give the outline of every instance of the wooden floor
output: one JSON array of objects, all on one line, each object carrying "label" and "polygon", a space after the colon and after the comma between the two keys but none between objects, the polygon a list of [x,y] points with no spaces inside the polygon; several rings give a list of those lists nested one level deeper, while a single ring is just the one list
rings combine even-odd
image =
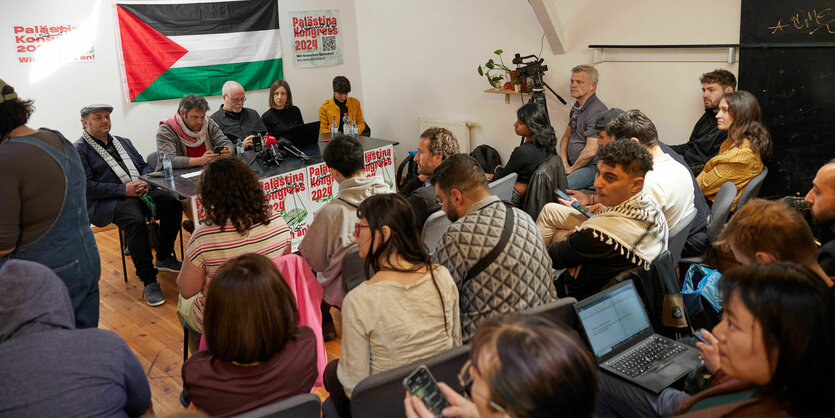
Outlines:
[{"label": "wooden floor", "polygon": [[[95,236],[101,257],[102,270],[100,282],[101,302],[99,327],[113,331],[128,343],[143,366],[151,388],[155,413],[161,415],[183,410],[178,398],[182,389],[181,369],[183,362],[183,331],[176,314],[177,298],[176,273],[159,272],[158,279],[167,303],[157,307],[150,307],[143,300],[143,284],[136,275],[131,259],[127,256],[128,283],[124,282],[121,262],[118,230],[114,228],[96,229]],[[339,357],[341,348],[339,338],[325,343],[328,361]],[[314,392],[324,400],[328,396],[324,388],[319,388]],[[175,245],[177,254],[179,254],[179,240]],[[185,241],[190,237],[186,234]]]}]

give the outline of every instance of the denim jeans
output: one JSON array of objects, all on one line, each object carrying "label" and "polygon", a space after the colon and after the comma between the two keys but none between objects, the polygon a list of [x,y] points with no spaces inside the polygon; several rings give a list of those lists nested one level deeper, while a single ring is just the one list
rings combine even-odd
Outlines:
[{"label": "denim jeans", "polygon": [[593,186],[595,179],[597,168],[595,164],[591,164],[576,170],[570,174],[567,174],[568,188],[574,190],[582,190]]}]

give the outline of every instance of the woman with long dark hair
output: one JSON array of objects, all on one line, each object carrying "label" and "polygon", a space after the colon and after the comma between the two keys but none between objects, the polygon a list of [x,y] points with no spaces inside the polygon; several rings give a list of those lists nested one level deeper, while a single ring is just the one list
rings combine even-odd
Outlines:
[{"label": "woman with long dark hair", "polygon": [[178,303],[178,317],[195,332],[202,332],[205,301],[210,282],[221,265],[230,259],[246,253],[255,253],[274,258],[290,252],[290,231],[280,212],[270,209],[262,187],[254,171],[239,159],[232,157],[223,157],[207,165],[200,179],[198,192],[202,206],[206,212],[206,221],[195,228],[187,247],[185,261],[176,281],[180,295]]},{"label": "woman with long dark hair", "polygon": [[[833,416],[835,412],[835,380],[831,379],[835,371],[835,325],[832,292],[811,269],[792,263],[780,262],[739,267],[728,272],[719,283],[720,294],[724,295],[724,309],[722,321],[714,328],[719,354],[719,365],[724,373],[751,385],[750,391],[737,394],[739,401],[695,412],[693,416],[745,417],[750,416]],[[701,399],[723,394],[721,385],[684,400],[679,407],[679,413],[697,409]]]},{"label": "woman with long dark hair", "polygon": [[728,137],[721,145],[718,154],[709,160],[696,179],[706,199],[713,201],[721,185],[729,180],[736,185],[738,192],[732,206],[735,210],[737,201],[746,185],[763,170],[763,160],[770,158],[772,147],[771,136],[761,121],[761,110],[756,98],[746,91],[736,91],[725,95],[720,102],[716,117],[719,129],[728,131]]},{"label": "woman with long dark hair", "polygon": [[297,394],[309,392],[318,376],[316,365],[316,337],[312,329],[298,325],[299,317],[294,294],[272,261],[258,254],[246,254],[230,260],[220,267],[210,284],[206,299],[204,330],[206,336],[207,350],[196,353],[183,364],[183,385],[195,407],[213,416],[232,416]]},{"label": "woman with long dark hair", "polygon": [[300,125],[304,123],[300,109],[293,105],[292,93],[289,84],[284,80],[277,80],[270,87],[268,103],[270,108],[261,117],[262,121],[267,128],[269,134],[277,138],[284,137],[288,135],[291,126]]},{"label": "woman with long dark hair", "polygon": [[524,143],[514,149],[505,166],[498,165],[494,171],[492,180],[495,181],[513,173],[517,174],[512,201],[517,207],[525,194],[532,175],[539,165],[556,153],[556,137],[555,132],[549,121],[548,115],[545,107],[538,103],[529,103],[524,105],[517,110],[517,120],[514,125],[515,133],[523,138]]},{"label": "woman with long dark hair", "polygon": [[340,359],[329,364],[325,372],[324,382],[342,416],[350,416],[349,399],[355,386],[365,377],[434,355],[461,344],[458,290],[449,272],[445,267],[432,264],[418,232],[414,212],[407,199],[395,194],[384,194],[369,197],[362,202],[357,211],[359,219],[355,232],[359,253],[365,260],[366,276],[370,275],[371,269],[375,272],[369,279],[352,290],[345,296],[342,309],[342,354]]},{"label": "woman with long dark hair", "polygon": [[67,286],[75,316],[76,328],[97,328],[99,316],[99,295],[100,257],[90,225],[85,199],[86,179],[82,163],[74,146],[59,132],[44,128],[37,130],[25,126],[34,110],[33,101],[20,99],[13,87],[0,80],[0,266],[8,259],[19,259],[37,262],[51,268]]}]

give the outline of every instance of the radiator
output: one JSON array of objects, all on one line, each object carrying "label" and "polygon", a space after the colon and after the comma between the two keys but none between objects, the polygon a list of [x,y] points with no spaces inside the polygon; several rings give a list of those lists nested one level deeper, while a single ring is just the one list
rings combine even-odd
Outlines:
[{"label": "radiator", "polygon": [[472,151],[470,144],[470,128],[474,126],[474,122],[464,121],[452,121],[434,118],[420,117],[419,120],[419,129],[418,136],[431,127],[439,127],[447,129],[453,133],[458,143],[462,153],[468,153]]}]

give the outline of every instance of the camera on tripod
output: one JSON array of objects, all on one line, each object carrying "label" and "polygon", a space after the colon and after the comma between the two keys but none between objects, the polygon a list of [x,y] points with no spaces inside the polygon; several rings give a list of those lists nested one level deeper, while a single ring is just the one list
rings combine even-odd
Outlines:
[{"label": "camera on tripod", "polygon": [[540,58],[535,55],[522,56],[517,52],[511,62],[517,66],[516,70],[519,78],[529,78],[533,81],[529,89],[524,92],[533,92],[529,102],[535,102],[547,107],[546,99],[543,91],[545,86],[555,95],[562,104],[567,104],[565,100],[561,97],[549,86],[543,81],[542,76],[548,69],[547,65],[543,65],[544,59]]}]

